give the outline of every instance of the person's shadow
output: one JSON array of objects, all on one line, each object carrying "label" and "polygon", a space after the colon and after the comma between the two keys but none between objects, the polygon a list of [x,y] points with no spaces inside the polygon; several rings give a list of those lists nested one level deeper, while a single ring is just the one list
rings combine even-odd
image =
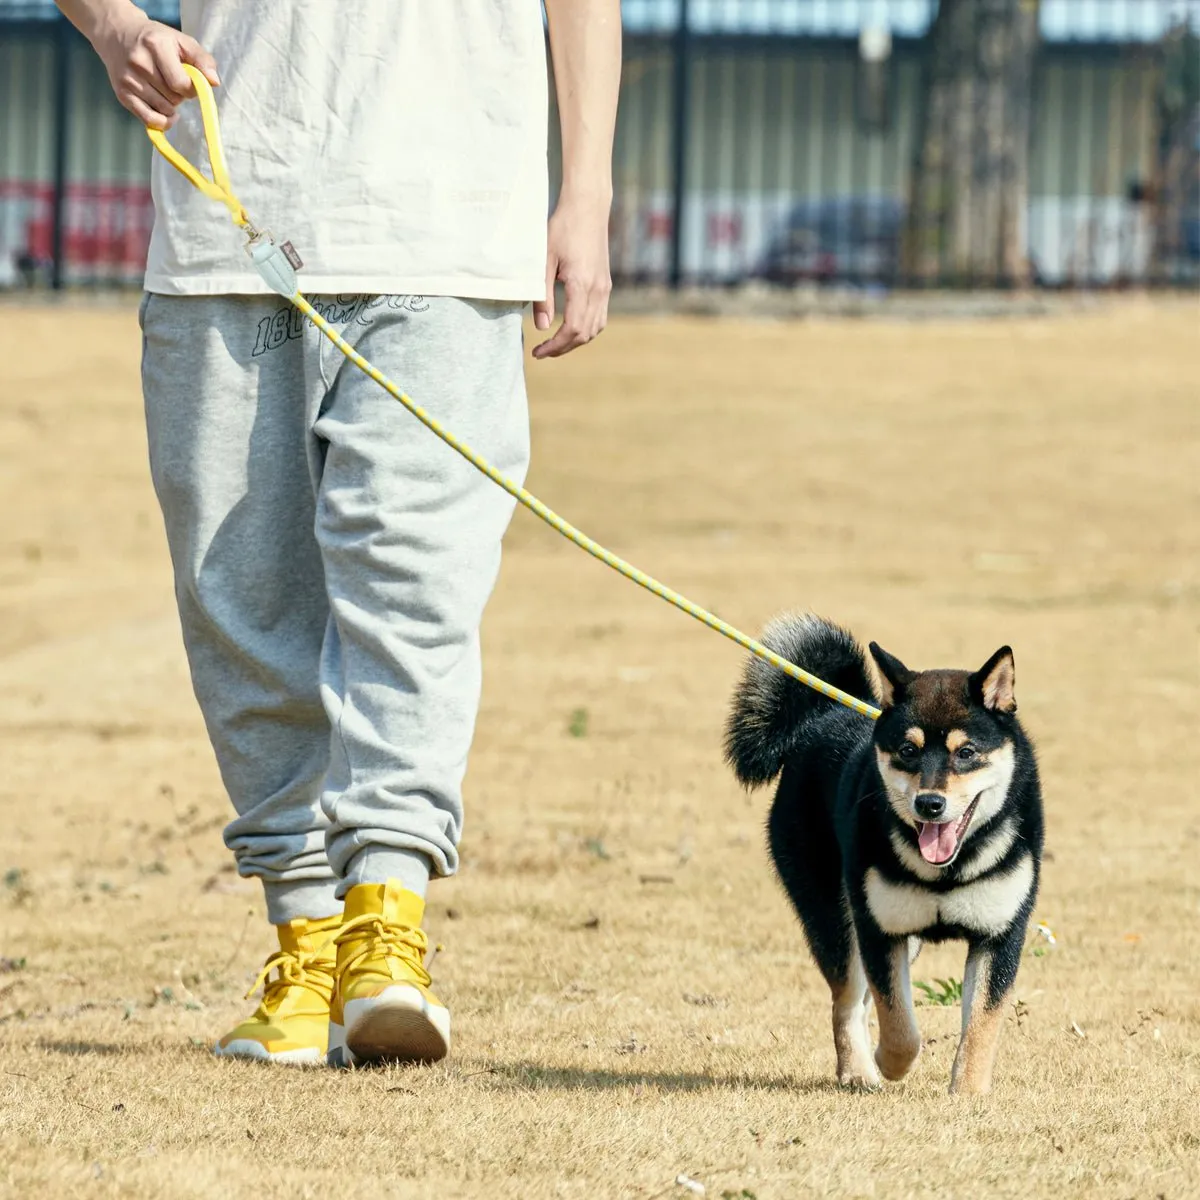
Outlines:
[{"label": "person's shadow", "polygon": [[[800,1078],[790,1075],[775,1076],[744,1073],[727,1073],[627,1071],[573,1067],[553,1067],[528,1061],[500,1062],[477,1061],[460,1063],[459,1079],[477,1078],[487,1088],[517,1091],[602,1091],[644,1086],[668,1092],[693,1092],[742,1089],[756,1091],[808,1094],[835,1094],[844,1091],[832,1077]],[[79,1040],[39,1040],[36,1047],[43,1052],[74,1057],[98,1056],[117,1057],[141,1053],[147,1049],[137,1044],[121,1044]],[[196,1053],[207,1056],[211,1053],[207,1046],[196,1048]],[[386,1070],[390,1064],[378,1063],[377,1068]]]},{"label": "person's shadow", "polygon": [[39,1039],[36,1045],[38,1050],[49,1053],[75,1057],[98,1056],[119,1057],[138,1052],[140,1048],[135,1045],[125,1045],[112,1043],[78,1040],[53,1040]]},{"label": "person's shadow", "polygon": [[[624,1071],[567,1067],[551,1067],[529,1062],[490,1063],[477,1073],[489,1077],[499,1086],[523,1090],[612,1090],[642,1085],[675,1092],[739,1089],[792,1092],[806,1094],[836,1093],[842,1090],[833,1078],[815,1078],[799,1079],[791,1075],[769,1076],[737,1073],[713,1074],[694,1072],[666,1072]],[[465,1070],[464,1076],[472,1075],[472,1070]]]}]

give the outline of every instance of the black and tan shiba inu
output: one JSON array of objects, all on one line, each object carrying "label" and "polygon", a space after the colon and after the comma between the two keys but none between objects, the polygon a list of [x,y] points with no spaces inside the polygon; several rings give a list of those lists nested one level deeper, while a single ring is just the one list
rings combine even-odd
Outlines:
[{"label": "black and tan shiba inu", "polygon": [[[769,844],[775,866],[801,921],[811,950],[831,989],[838,1079],[845,1086],[873,1088],[906,1075],[922,1046],[913,1010],[909,966],[923,941],[966,940],[969,948],[963,982],[962,1033],[950,1083],[952,1092],[977,1093],[989,1091],[997,1039],[1037,892],[1043,839],[1042,803],[1034,751],[1015,715],[1013,652],[1004,646],[976,672],[951,670],[912,671],[873,643],[869,646],[880,676],[877,687],[863,650],[847,632],[812,615],[792,615],[773,621],[761,639],[773,650],[856,697],[875,700],[883,714],[874,722],[819,695],[758,659],[751,659],[736,693],[726,732],[726,755],[741,782],[751,788],[780,777],[769,820]],[[879,1020],[879,1046],[872,1056],[867,1013],[873,995]]]}]

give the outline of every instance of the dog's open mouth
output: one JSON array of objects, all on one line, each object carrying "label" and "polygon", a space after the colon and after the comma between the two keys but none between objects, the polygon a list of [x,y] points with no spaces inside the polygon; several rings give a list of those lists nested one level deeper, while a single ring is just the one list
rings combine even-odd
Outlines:
[{"label": "dog's open mouth", "polygon": [[960,819],[943,823],[919,822],[917,826],[919,849],[924,859],[931,864],[939,866],[948,865],[956,857],[979,800],[977,796]]}]

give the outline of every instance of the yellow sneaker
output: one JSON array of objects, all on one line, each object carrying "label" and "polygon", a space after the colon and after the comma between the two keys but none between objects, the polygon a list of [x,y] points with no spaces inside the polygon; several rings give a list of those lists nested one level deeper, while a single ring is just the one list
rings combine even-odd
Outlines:
[{"label": "yellow sneaker", "polygon": [[255,1012],[218,1042],[213,1051],[217,1056],[255,1059],[290,1065],[324,1065],[327,1052],[330,1002],[334,984],[335,956],[333,940],[343,922],[340,915],[320,920],[297,919],[276,927],[281,950],[268,958],[247,997],[263,986],[262,1000]]},{"label": "yellow sneaker", "polygon": [[424,965],[428,939],[420,927],[425,905],[423,899],[391,879],[387,884],[364,884],[353,887],[345,897],[344,922],[336,938],[338,948],[335,986],[330,1012],[328,1061],[331,1066],[348,1067],[370,1061],[427,1062],[440,1060],[449,1052],[450,1020],[448,1011],[430,990],[431,979]]}]

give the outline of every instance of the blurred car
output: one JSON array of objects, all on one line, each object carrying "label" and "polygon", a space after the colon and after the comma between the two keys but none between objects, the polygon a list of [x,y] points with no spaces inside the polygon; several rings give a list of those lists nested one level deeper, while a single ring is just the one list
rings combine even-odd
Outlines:
[{"label": "blurred car", "polygon": [[881,196],[850,196],[801,201],[791,208],[780,227],[769,236],[767,246],[753,272],[754,276],[774,283],[793,284],[804,281],[890,283],[898,272],[905,205],[896,198]]}]

